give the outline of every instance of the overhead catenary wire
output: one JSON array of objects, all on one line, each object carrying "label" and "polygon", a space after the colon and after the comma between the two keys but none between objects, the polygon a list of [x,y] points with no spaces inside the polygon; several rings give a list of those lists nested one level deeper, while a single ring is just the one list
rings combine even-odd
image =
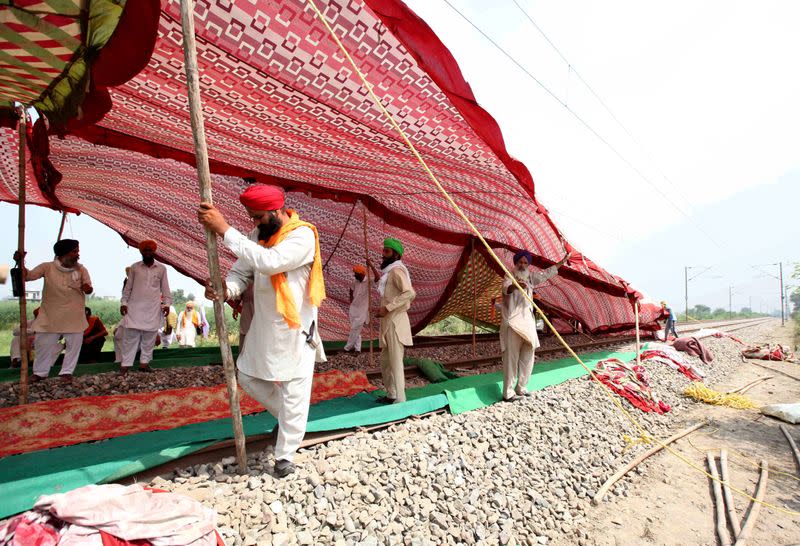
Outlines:
[{"label": "overhead catenary wire", "polygon": [[[606,385],[599,380],[593,370],[588,367],[563,338],[531,297],[521,287],[515,278],[494,251],[478,229],[466,215],[441,184],[438,179],[397,121],[384,105],[340,39],[317,6],[314,0],[306,0],[318,19],[328,32],[331,39],[336,43],[346,60],[353,69],[376,106],[395,130],[445,199],[486,249],[487,253],[536,311],[569,354],[581,365],[600,387],[601,391],[634,427],[639,432],[641,441],[649,443],[654,442],[692,468],[710,478],[715,479],[710,473],[661,441],[653,438],[638,420],[626,410]],[[800,512],[791,510],[757,499],[740,489],[730,486],[731,490],[757,503],[790,515],[800,515]]]},{"label": "overhead catenary wire", "polygon": [[725,249],[704,229],[649,178],[591,125],[545,84],[524,66],[470,19],[459,10],[448,0],[443,0],[446,4],[479,33],[550,96],[562,106],[581,124],[637,175],[650,186],[669,204],[682,215],[688,219],[691,224],[721,250]]},{"label": "overhead catenary wire", "polygon": [[680,196],[689,205],[690,211],[692,208],[690,200],[686,197],[678,186],[668,177],[663,172],[651,155],[641,143],[611,109],[608,105],[585,79],[571,62],[566,57],[538,24],[534,20],[528,11],[522,7],[517,0],[512,0],[517,7],[534,27],[542,36],[568,67],[568,77],[573,74],[585,87],[609,115],[611,118],[639,148],[645,157],[651,162],[658,172],[660,176],[672,186]]}]

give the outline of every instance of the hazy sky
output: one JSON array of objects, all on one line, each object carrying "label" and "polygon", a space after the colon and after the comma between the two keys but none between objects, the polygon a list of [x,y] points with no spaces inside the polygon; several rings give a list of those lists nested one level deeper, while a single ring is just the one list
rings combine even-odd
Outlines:
[{"label": "hazy sky", "polygon": [[[678,1],[663,3],[632,1],[517,1],[571,64],[571,68],[539,33],[512,0],[448,0],[554,93],[557,101],[441,0],[412,0],[408,3],[436,32],[453,53],[481,104],[498,120],[511,154],[524,161],[533,174],[538,196],[571,241],[595,261],[657,299],[667,299],[683,310],[684,266],[713,267],[690,283],[690,306],[700,302],[727,308],[729,285],[735,286],[734,308],[744,307],[752,296],[754,310],[778,308],[778,281],[751,266],[800,261],[796,209],[800,198],[800,70],[796,70],[800,39],[795,26],[800,17],[800,2]],[[85,216],[71,219],[66,232],[92,244],[82,244],[82,260],[94,274],[97,291],[103,295],[117,295],[124,265],[138,259],[138,252],[127,248],[119,237]],[[30,264],[50,258],[49,248],[58,229],[59,215],[48,210],[30,211],[29,230]],[[16,208],[1,204],[2,261],[8,261],[16,242]],[[198,293],[198,285],[172,271],[172,285]],[[576,70],[626,127],[621,128],[576,75]],[[563,102],[616,149],[622,159],[570,113]],[[0,288],[0,298],[11,292],[7,285]],[[777,275],[777,265],[762,270]]]}]

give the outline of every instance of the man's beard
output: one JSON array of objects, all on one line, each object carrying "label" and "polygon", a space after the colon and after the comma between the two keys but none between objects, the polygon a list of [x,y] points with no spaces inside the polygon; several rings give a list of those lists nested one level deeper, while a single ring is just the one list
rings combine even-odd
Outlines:
[{"label": "man's beard", "polygon": [[275,216],[270,216],[270,217],[266,224],[262,223],[258,224],[258,239],[261,241],[268,241],[282,226],[280,220]]},{"label": "man's beard", "polygon": [[71,268],[75,267],[78,262],[78,259],[64,256],[59,258],[59,262],[60,261],[62,266],[66,268]]},{"label": "man's beard", "polygon": [[384,257],[381,263],[380,269],[384,269],[389,265],[394,262],[400,259],[400,258],[394,255],[390,257]]},{"label": "man's beard", "polygon": [[155,260],[155,259],[153,256],[145,257],[143,255],[142,259],[143,263],[148,266],[152,266]]}]

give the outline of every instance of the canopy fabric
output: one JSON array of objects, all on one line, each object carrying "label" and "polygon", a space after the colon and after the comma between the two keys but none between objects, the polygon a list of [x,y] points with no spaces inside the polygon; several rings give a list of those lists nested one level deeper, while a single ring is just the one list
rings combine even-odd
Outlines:
[{"label": "canopy fabric", "polygon": [[[247,230],[247,219],[235,196],[246,186],[243,177],[279,184],[289,192],[287,203],[319,228],[329,298],[321,310],[321,331],[327,338],[347,336],[347,290],[353,263],[363,263],[364,249],[361,202],[367,207],[368,247],[376,263],[383,237],[398,237],[408,250],[404,256],[418,294],[410,314],[415,331],[442,314],[452,296],[463,299],[458,290],[460,274],[471,253],[472,236],[368,96],[359,79],[308,6],[302,0],[260,1],[242,3],[210,2],[197,7],[198,60],[215,200],[236,226]],[[508,155],[497,122],[479,106],[453,58],[431,29],[399,0],[356,0],[346,3],[320,2],[325,15],[389,111],[394,115],[442,184],[507,263],[512,249],[524,248],[534,253],[534,267],[544,268],[559,260],[570,247],[536,198],[528,168]],[[119,232],[130,243],[152,238],[159,243],[159,258],[199,280],[207,275],[203,236],[194,218],[197,196],[192,139],[186,95],[179,2],[163,2],[158,35],[150,62],[136,77],[110,91],[113,108],[95,125],[70,128],[71,137],[50,142],[50,161],[64,176],[54,192],[62,205],[83,211]],[[628,285],[575,251],[572,261],[538,293],[544,308],[579,322],[591,331],[629,328],[635,323]],[[16,200],[15,135],[5,130],[0,138],[12,145],[2,147],[0,200]],[[53,206],[53,200],[34,190],[29,193],[34,203]],[[223,269],[229,268],[234,258],[226,250],[221,256]],[[485,263],[496,279],[483,292],[498,284],[496,264]]]}]

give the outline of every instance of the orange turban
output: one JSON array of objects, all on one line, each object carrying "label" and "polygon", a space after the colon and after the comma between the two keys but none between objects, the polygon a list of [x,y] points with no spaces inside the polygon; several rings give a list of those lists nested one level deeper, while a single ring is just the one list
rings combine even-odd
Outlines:
[{"label": "orange turban", "polygon": [[361,265],[354,265],[352,268],[353,272],[357,274],[362,274],[360,275],[366,276],[367,271],[365,267]]},{"label": "orange turban", "polygon": [[253,184],[242,193],[239,198],[243,206],[252,210],[261,211],[267,211],[278,210],[284,207],[285,197],[283,189],[277,186],[262,184]]},{"label": "orange turban", "polygon": [[138,243],[138,248],[140,251],[149,250],[156,253],[157,247],[157,243],[152,240],[145,240]]}]

